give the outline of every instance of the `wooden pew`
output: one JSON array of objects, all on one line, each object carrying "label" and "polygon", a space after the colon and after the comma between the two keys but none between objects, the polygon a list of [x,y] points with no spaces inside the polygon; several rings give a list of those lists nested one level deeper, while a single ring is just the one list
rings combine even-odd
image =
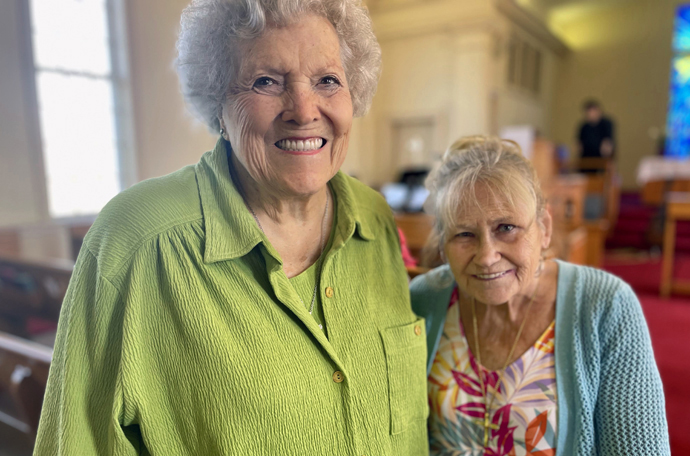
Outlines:
[{"label": "wooden pew", "polygon": [[[615,176],[611,170],[608,174],[595,174],[591,175],[577,174],[569,174],[556,177],[549,185],[544,185],[544,192],[549,203],[554,224],[553,253],[556,257],[578,264],[583,264],[595,267],[601,267],[605,248],[605,240],[618,214],[619,188],[615,183]],[[600,216],[594,219],[585,219],[587,198],[593,196],[599,196],[602,204]]]},{"label": "wooden pew", "polygon": [[424,213],[395,213],[395,220],[397,225],[403,233],[407,242],[408,247],[413,257],[421,263],[422,257],[422,253],[432,232],[434,221],[433,217]]},{"label": "wooden pew", "polygon": [[0,422],[28,436],[31,441],[35,438],[52,355],[52,349],[5,333],[0,333],[0,405]]},{"label": "wooden pew", "polygon": [[675,179],[677,180],[661,181],[651,181],[644,184],[641,191],[641,198],[643,202],[648,205],[661,206],[664,202],[667,194],[671,192],[690,192],[690,180],[684,179]]},{"label": "wooden pew", "polygon": [[553,232],[551,246],[547,255],[577,264],[588,264],[588,248],[589,242],[588,233],[585,227],[584,214],[584,203],[586,192],[587,180],[585,176],[578,174],[571,174],[556,177],[550,182],[543,186],[543,191],[546,198],[553,222]]},{"label": "wooden pew", "polygon": [[586,174],[587,180],[587,198],[600,198],[602,204],[600,213],[588,220],[601,219],[607,221],[607,231],[612,230],[617,221],[620,204],[620,178],[616,171],[614,161],[610,159],[600,158],[584,158],[580,160],[580,168],[592,170],[598,170],[598,172]]},{"label": "wooden pew", "polygon": [[398,227],[404,234],[410,254],[417,260],[418,266],[406,268],[410,279],[430,271],[425,256],[425,249],[430,236],[433,230],[434,219],[430,215],[423,213],[395,213],[395,220]]},{"label": "wooden pew", "polygon": [[[0,257],[0,424],[3,430],[3,438],[17,438],[16,442],[23,448],[31,448],[37,428],[52,355],[52,347],[28,339],[32,337],[52,345],[54,333],[61,307],[73,268],[73,263],[69,261],[47,260],[42,261],[26,260],[6,255]],[[30,327],[47,326],[47,332],[39,333]]]}]

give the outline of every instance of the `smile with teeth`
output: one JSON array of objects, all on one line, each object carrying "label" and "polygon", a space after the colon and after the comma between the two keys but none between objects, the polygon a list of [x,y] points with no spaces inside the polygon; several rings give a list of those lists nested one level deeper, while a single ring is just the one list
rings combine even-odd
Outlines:
[{"label": "smile with teeth", "polygon": [[321,148],[326,143],[325,139],[321,138],[312,138],[305,140],[287,139],[281,140],[275,143],[277,147],[283,150],[290,151],[308,151],[317,150]]},{"label": "smile with teeth", "polygon": [[475,274],[475,278],[476,277],[482,280],[488,280],[495,279],[507,274],[510,271],[502,271],[504,272],[500,272],[491,274]]}]

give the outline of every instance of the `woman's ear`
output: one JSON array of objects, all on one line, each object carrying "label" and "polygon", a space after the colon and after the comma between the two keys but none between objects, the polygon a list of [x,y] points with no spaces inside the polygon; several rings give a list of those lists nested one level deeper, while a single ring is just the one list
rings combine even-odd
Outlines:
[{"label": "woman's ear", "polygon": [[553,228],[553,222],[550,211],[550,208],[547,206],[544,210],[541,219],[541,225],[543,230],[542,245],[541,244],[542,250],[546,250],[549,248],[552,236]]}]

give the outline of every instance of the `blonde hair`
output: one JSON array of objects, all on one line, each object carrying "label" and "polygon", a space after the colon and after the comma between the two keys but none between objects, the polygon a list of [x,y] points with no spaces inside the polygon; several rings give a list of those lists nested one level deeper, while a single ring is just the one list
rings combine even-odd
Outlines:
[{"label": "blonde hair", "polygon": [[440,244],[444,243],[449,230],[455,226],[458,212],[473,204],[480,207],[476,194],[476,184],[482,184],[493,195],[506,202],[513,209],[519,206],[531,212],[538,221],[545,210],[545,202],[534,167],[522,154],[520,148],[515,142],[487,136],[472,136],[459,139],[448,148],[443,157],[441,165],[430,174],[425,183],[430,193],[425,207],[428,213],[435,216],[435,236]]}]

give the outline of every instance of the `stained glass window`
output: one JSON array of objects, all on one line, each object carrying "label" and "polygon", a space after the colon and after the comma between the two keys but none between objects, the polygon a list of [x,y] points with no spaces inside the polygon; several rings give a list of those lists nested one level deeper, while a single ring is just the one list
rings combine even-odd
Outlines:
[{"label": "stained glass window", "polygon": [[675,157],[682,158],[690,156],[690,5],[683,5],[677,8],[673,42],[674,56],[672,62],[671,83],[668,118],[667,123],[667,138],[665,155]]}]

